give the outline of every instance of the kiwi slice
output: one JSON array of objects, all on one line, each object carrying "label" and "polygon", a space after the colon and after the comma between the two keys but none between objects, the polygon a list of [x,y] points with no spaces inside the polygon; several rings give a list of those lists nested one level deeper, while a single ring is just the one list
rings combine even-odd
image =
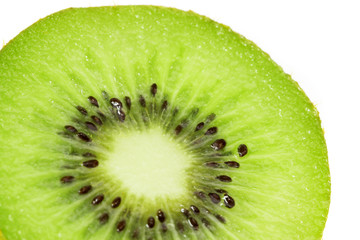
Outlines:
[{"label": "kiwi slice", "polygon": [[330,181],[326,146],[318,114],[315,108],[297,84],[256,45],[224,26],[198,14],[168,8],[144,6],[122,6],[63,10],[39,21],[21,33],[0,51],[0,121],[1,129],[0,156],[0,228],[8,240],[23,239],[211,239],[320,239],[328,213],[330,190]]}]

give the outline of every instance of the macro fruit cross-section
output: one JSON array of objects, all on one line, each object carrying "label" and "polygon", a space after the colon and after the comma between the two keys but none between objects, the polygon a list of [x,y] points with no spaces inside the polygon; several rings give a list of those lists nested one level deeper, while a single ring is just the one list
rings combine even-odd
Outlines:
[{"label": "macro fruit cross-section", "polygon": [[0,124],[1,128],[0,149],[0,228],[6,239],[48,240],[119,239],[256,239],[321,239],[327,216],[330,199],[330,180],[326,146],[318,112],[295,81],[253,43],[225,26],[192,12],[153,6],[118,6],[108,7],[67,9],[44,18],[22,32],[0,51]]}]

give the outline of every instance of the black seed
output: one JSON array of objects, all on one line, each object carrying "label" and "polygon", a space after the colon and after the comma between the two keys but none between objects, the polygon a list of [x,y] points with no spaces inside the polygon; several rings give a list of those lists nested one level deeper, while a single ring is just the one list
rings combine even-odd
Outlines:
[{"label": "black seed", "polygon": [[106,118],[106,117],[101,111],[97,111],[97,113],[104,121]]},{"label": "black seed", "polygon": [[227,191],[223,189],[215,189],[216,192],[221,194],[226,193],[227,193]]},{"label": "black seed", "polygon": [[189,210],[188,210],[184,208],[183,208],[180,210],[181,212],[182,213],[187,217],[191,216],[190,215]]},{"label": "black seed", "polygon": [[165,220],[165,214],[164,213],[160,208],[157,212],[157,216],[159,221],[162,222],[166,221]]},{"label": "black seed", "polygon": [[220,201],[220,196],[218,194],[214,193],[210,193],[208,194],[210,198],[213,203],[218,204]]},{"label": "black seed", "polygon": [[246,145],[244,144],[240,144],[238,148],[238,153],[240,157],[241,157],[245,156],[248,152],[248,149]]},{"label": "black seed", "polygon": [[82,156],[87,157],[95,157],[97,156],[89,152],[85,152],[87,153],[83,153]]},{"label": "black seed", "polygon": [[123,107],[122,103],[119,99],[115,98],[111,98],[110,100],[110,104],[113,105],[111,106],[118,109]]},{"label": "black seed", "polygon": [[92,160],[85,161],[81,164],[85,167],[88,168],[96,168],[99,164],[100,163],[96,160],[94,159]]},{"label": "black seed", "polygon": [[234,161],[229,161],[225,162],[226,165],[233,168],[239,168],[240,164],[238,162]]},{"label": "black seed", "polygon": [[182,132],[183,127],[180,125],[178,125],[175,129],[175,133],[176,135],[180,134],[181,130]]},{"label": "black seed", "polygon": [[92,200],[92,205],[96,205],[100,204],[103,200],[104,199],[104,195],[102,194],[101,194],[97,196]]},{"label": "black seed", "polygon": [[120,197],[116,197],[112,202],[111,206],[112,208],[116,208],[120,205],[121,201],[121,198]]},{"label": "black seed", "polygon": [[97,131],[97,129],[96,125],[91,122],[87,122],[89,121],[85,122],[86,126],[91,130],[93,131]]},{"label": "black seed", "polygon": [[232,182],[232,181],[231,177],[225,175],[222,175],[218,176],[215,178],[223,182]]},{"label": "black seed", "polygon": [[126,121],[125,120],[126,115],[125,114],[120,108],[116,109],[116,112],[115,110],[117,118],[122,122]]},{"label": "black seed", "polygon": [[151,85],[151,93],[154,97],[156,95],[157,91],[157,83],[156,85],[155,83]]},{"label": "black seed", "polygon": [[205,193],[200,191],[201,192],[196,192],[194,193],[197,197],[201,199],[205,199],[206,198],[206,194]]},{"label": "black seed", "polygon": [[61,178],[61,182],[64,183],[70,183],[74,181],[75,177],[71,176],[65,176]]},{"label": "black seed", "polygon": [[108,222],[109,218],[109,214],[107,213],[103,213],[98,219],[101,224],[104,224]]},{"label": "black seed", "polygon": [[163,110],[167,110],[168,105],[168,101],[166,100],[165,100],[162,105],[161,109]]},{"label": "black seed", "polygon": [[59,135],[66,138],[73,138],[73,137],[70,133],[66,132],[58,132]]},{"label": "black seed", "polygon": [[199,208],[195,207],[197,206],[191,205],[190,208],[195,214],[201,213],[200,212]]},{"label": "black seed", "polygon": [[77,136],[82,140],[86,142],[91,142],[91,140],[89,136],[84,133],[80,132],[78,132]]},{"label": "black seed", "polygon": [[131,108],[131,101],[130,97],[126,96],[125,96],[124,100],[125,98],[125,103],[128,109],[130,110]]},{"label": "black seed", "polygon": [[217,127],[212,127],[208,129],[205,133],[205,135],[213,135],[217,133]]},{"label": "black seed", "polygon": [[204,225],[208,228],[210,225],[210,223],[207,219],[203,218],[201,220]]},{"label": "black seed", "polygon": [[220,222],[225,223],[226,221],[224,217],[220,215],[217,215],[215,216]]},{"label": "black seed", "polygon": [[102,91],[102,95],[105,100],[108,100],[109,98],[109,96],[107,92],[106,91]]},{"label": "black seed", "polygon": [[98,102],[96,98],[92,96],[89,96],[88,99],[91,104],[97,107],[99,107],[99,106]]},{"label": "black seed", "polygon": [[220,167],[220,164],[215,162],[207,162],[206,161],[205,166],[209,167],[216,168]]},{"label": "black seed", "polygon": [[81,189],[77,192],[81,195],[88,193],[92,188],[92,186],[90,185],[86,185],[88,186],[84,186],[81,188],[79,188]]},{"label": "black seed", "polygon": [[98,125],[101,126],[103,124],[101,119],[96,116],[92,115],[94,116],[91,116],[92,120]]},{"label": "black seed", "polygon": [[168,229],[165,223],[163,223],[162,222],[161,227],[163,233],[167,232]]},{"label": "black seed", "polygon": [[214,113],[213,113],[209,115],[206,120],[206,123],[208,123],[214,120],[216,116]]},{"label": "black seed", "polygon": [[211,146],[213,149],[217,151],[223,149],[226,145],[226,141],[223,139],[218,139],[212,143]]},{"label": "black seed", "polygon": [[148,218],[146,226],[149,228],[153,228],[155,225],[155,221],[154,216],[153,218],[152,216]]},{"label": "black seed", "polygon": [[204,126],[205,125],[204,122],[200,122],[196,127],[195,130],[195,132],[201,130]]},{"label": "black seed", "polygon": [[233,208],[235,206],[235,202],[233,198],[230,196],[226,194],[224,196],[224,200],[225,206],[229,208]]},{"label": "black seed", "polygon": [[86,116],[87,114],[87,110],[84,108],[80,106],[77,106],[76,109],[82,114]]},{"label": "black seed", "polygon": [[199,227],[197,221],[192,217],[191,216],[188,220],[189,225],[196,230],[198,230]]},{"label": "black seed", "polygon": [[120,232],[124,230],[126,226],[126,220],[124,220],[120,221],[117,225],[117,229],[116,227],[117,232]]},{"label": "black seed", "polygon": [[68,125],[67,126],[66,124],[65,129],[70,132],[75,133],[77,132],[77,129],[75,127]]},{"label": "black seed", "polygon": [[141,95],[140,94],[139,101],[139,102],[142,107],[146,107],[146,103],[145,98]]},{"label": "black seed", "polygon": [[176,107],[173,111],[173,116],[177,115],[177,114],[179,111],[180,110]]},{"label": "black seed", "polygon": [[177,222],[176,227],[179,232],[182,233],[184,232],[184,227],[182,223],[181,222]]}]

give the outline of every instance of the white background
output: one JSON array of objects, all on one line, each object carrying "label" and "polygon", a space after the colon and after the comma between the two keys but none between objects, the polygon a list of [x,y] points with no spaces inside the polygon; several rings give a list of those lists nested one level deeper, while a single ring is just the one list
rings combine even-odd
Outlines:
[{"label": "white background", "polygon": [[356,5],[356,0],[326,1],[307,0],[295,1],[223,0],[219,1],[173,0],[150,0],[146,1],[134,0],[6,0],[0,0],[0,42],[6,43],[24,29],[39,19],[59,10],[70,7],[83,7],[120,4],[124,5],[135,4],[145,4],[169,6],[185,10],[191,10],[211,18],[230,27],[254,42],[267,53],[297,81],[317,107],[320,113],[329,151],[329,158],[332,180],[332,200],[327,224],[324,233],[323,240],[360,239],[360,157],[358,153],[360,146],[360,87],[359,81],[360,59],[360,6]]}]

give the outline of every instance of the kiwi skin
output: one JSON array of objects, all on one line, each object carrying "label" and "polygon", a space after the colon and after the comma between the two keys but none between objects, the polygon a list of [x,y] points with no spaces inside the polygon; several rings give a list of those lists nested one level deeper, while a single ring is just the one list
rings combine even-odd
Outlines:
[{"label": "kiwi skin", "polygon": [[[238,139],[247,143],[252,154],[242,160],[240,172],[236,176],[237,202],[239,206],[235,214],[230,215],[226,227],[237,239],[320,239],[326,220],[330,198],[330,179],[327,158],[327,151],[318,113],[296,82],[254,44],[226,27],[194,13],[165,8],[142,6],[128,6],[65,10],[43,19],[23,32],[3,48],[0,54],[0,103],[1,111],[0,120],[2,128],[0,150],[2,158],[0,165],[0,187],[2,191],[0,198],[0,225],[7,239],[20,239],[26,235],[30,240],[42,235],[44,239],[81,239],[83,232],[73,232],[73,224],[61,222],[61,226],[57,225],[57,217],[44,222],[49,213],[46,208],[35,209],[50,197],[42,189],[43,176],[49,177],[40,166],[49,157],[56,158],[56,154],[47,149],[53,149],[57,141],[54,133],[70,120],[72,114],[68,114],[75,104],[83,103],[87,96],[109,88],[115,96],[123,96],[123,91],[137,89],[147,89],[155,80],[177,102],[186,102],[192,98],[195,106],[209,106],[206,111],[215,111],[219,117],[216,123],[224,129],[223,135],[237,143]],[[181,89],[181,94],[172,94],[171,89]],[[54,207],[51,212],[60,211],[62,206]],[[235,153],[238,144],[230,146]],[[136,35],[131,29],[137,29]],[[125,90],[119,89],[121,84]]]}]

